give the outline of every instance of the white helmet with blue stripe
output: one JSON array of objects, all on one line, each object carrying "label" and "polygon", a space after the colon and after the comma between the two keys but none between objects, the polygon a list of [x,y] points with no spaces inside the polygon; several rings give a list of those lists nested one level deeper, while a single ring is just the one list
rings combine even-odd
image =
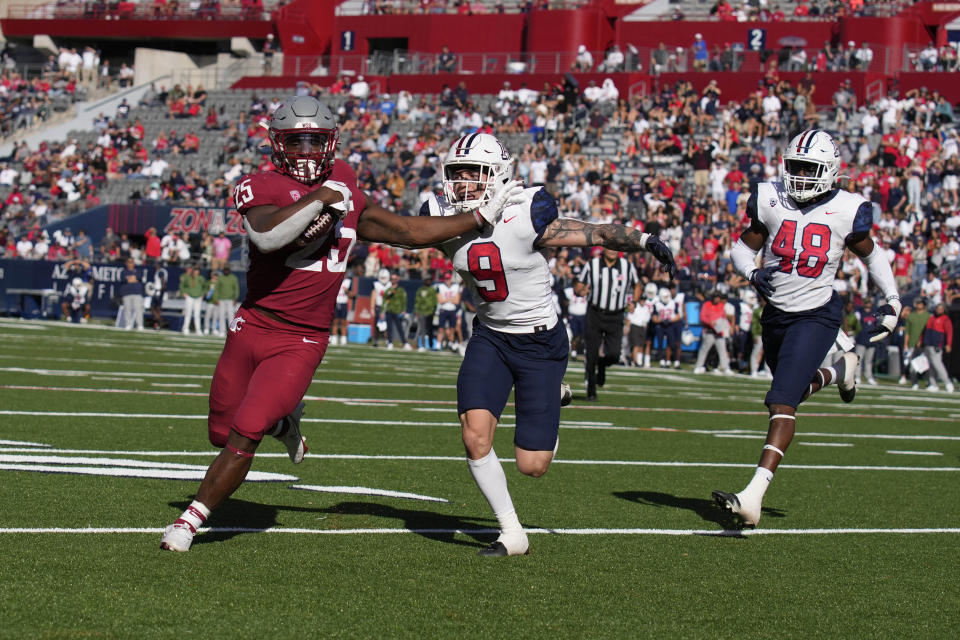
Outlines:
[{"label": "white helmet with blue stripe", "polygon": [[802,203],[813,199],[831,190],[838,176],[841,162],[839,148],[831,136],[824,131],[817,129],[808,129],[799,134],[790,141],[782,156],[782,166],[783,180],[788,194],[796,201]]},{"label": "white helmet with blue stripe", "polygon": [[[513,159],[498,139],[493,135],[482,133],[473,133],[463,136],[453,143],[446,155],[443,164],[443,176],[444,194],[448,202],[459,212],[472,211],[486,203],[499,188],[511,180],[513,176]],[[469,170],[472,175],[467,176],[463,170]]]}]

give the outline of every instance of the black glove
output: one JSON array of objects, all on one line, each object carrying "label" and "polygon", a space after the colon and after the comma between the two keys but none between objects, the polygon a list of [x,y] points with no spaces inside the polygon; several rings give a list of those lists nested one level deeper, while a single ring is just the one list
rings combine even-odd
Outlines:
[{"label": "black glove", "polygon": [[760,294],[765,298],[769,298],[775,291],[775,287],[772,283],[772,275],[778,271],[778,267],[771,266],[753,270],[750,278],[750,282]]},{"label": "black glove", "polygon": [[669,247],[657,236],[651,235],[647,241],[646,250],[652,254],[661,264],[671,279],[673,279],[677,271],[677,267],[672,253]]}]

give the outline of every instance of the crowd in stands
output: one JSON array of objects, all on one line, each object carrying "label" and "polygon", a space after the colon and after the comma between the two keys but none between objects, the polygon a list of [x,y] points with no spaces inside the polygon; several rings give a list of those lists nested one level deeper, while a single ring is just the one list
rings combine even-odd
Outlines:
[{"label": "crowd in stands", "polygon": [[[375,202],[415,215],[425,194],[441,188],[440,159],[450,142],[463,133],[476,130],[497,134],[515,156],[518,176],[531,185],[541,185],[555,195],[563,215],[595,221],[618,221],[660,235],[672,248],[680,268],[676,283],[688,299],[703,299],[715,291],[735,300],[749,285],[733,271],[728,255],[745,223],[745,204],[752,185],[778,176],[778,153],[791,136],[811,124],[834,132],[843,157],[843,187],[860,192],[875,204],[875,236],[889,257],[908,301],[930,273],[940,284],[942,302],[956,304],[960,296],[960,140],[952,106],[934,90],[892,91],[870,104],[859,104],[846,83],[831,93],[817,88],[817,75],[808,73],[798,84],[782,80],[774,66],[744,102],[725,100],[717,81],[698,92],[686,81],[661,86],[658,92],[625,100],[612,85],[579,87],[571,76],[538,89],[506,84],[497,96],[472,96],[463,81],[435,95],[379,94],[360,78],[341,78],[328,89],[301,83],[298,92],[311,93],[335,106],[341,118],[341,159],[355,167],[361,186]],[[203,88],[156,90],[140,105],[98,120],[99,139],[82,149],[71,141],[47,143],[34,150],[21,144],[0,170],[0,187],[11,185],[3,206],[4,256],[60,259],[74,255],[68,243],[65,256],[49,247],[63,241],[49,238],[47,252],[17,249],[22,240],[43,245],[42,228],[72,202],[88,206],[97,201],[97,187],[106,180],[143,179],[141,198],[162,202],[230,207],[234,180],[248,172],[271,168],[263,124],[284,96],[253,96],[241,112],[210,108]],[[439,281],[452,267],[436,250],[415,251],[358,245],[351,265],[356,276],[374,277],[383,267],[409,280],[428,276]],[[171,162],[194,151],[192,132],[215,127],[221,145],[216,172],[180,171]],[[869,296],[863,263],[849,255],[836,282],[839,292],[859,305]],[[566,290],[590,252],[564,249],[551,255],[560,293]],[[171,130],[146,141],[138,116],[146,110],[162,113]],[[668,278],[646,254],[631,256],[644,280],[665,288]],[[196,259],[212,239],[194,238],[192,249],[178,248],[176,260]],[[145,260],[171,260],[172,253],[151,254],[150,242],[133,255]],[[128,255],[121,241],[117,259]]]},{"label": "crowd in stands", "polygon": [[236,20],[264,20],[269,10],[286,4],[282,0],[275,2],[260,0],[129,0],[125,1],[89,0],[58,0],[55,4],[55,9],[51,17],[59,19],[100,19],[107,20],[152,19],[169,20],[173,19]]}]

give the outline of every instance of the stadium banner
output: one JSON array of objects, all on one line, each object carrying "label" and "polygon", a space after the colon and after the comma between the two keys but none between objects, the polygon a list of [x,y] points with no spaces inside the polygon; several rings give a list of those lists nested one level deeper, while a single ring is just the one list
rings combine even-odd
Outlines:
[{"label": "stadium banner", "polygon": [[[3,301],[2,313],[27,318],[58,318],[63,293],[72,277],[80,277],[92,287],[89,300],[92,316],[112,318],[117,316],[119,286],[124,265],[120,263],[92,263],[88,269],[72,272],[66,267],[68,263],[40,260],[0,259],[0,297]],[[145,297],[152,297],[156,292],[154,283],[159,272],[165,279],[164,315],[177,315],[182,305],[176,297],[180,278],[184,271],[181,266],[161,265],[140,265],[135,269],[144,285]],[[239,272],[241,295],[246,291],[246,273]]]},{"label": "stadium banner", "polygon": [[99,246],[108,226],[117,234],[128,234],[132,238],[145,235],[150,228],[154,228],[160,237],[172,231],[187,235],[207,233],[214,235],[222,231],[233,240],[245,234],[241,216],[234,208],[179,206],[140,203],[136,204],[123,204],[101,205],[69,218],[49,224],[45,228],[50,234],[59,229],[70,228],[74,233],[79,229],[85,230],[95,246]]}]

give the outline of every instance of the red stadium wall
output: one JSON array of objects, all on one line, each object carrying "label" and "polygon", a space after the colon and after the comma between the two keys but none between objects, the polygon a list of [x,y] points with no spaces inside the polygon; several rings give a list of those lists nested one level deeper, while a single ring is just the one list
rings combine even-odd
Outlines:
[{"label": "red stadium wall", "polygon": [[[524,15],[520,14],[467,16],[449,15],[429,15],[341,16],[334,20],[332,31],[333,39],[331,52],[335,55],[368,55],[370,51],[369,39],[407,39],[409,51],[439,53],[445,44],[454,52],[518,52],[523,50]],[[343,32],[352,32],[356,48],[346,52],[341,49]]]},{"label": "red stadium wall", "polygon": [[579,45],[586,45],[589,50],[595,51],[604,49],[608,43],[612,42],[615,35],[613,27],[601,10],[589,7],[581,10],[540,11],[529,14],[527,26],[526,52],[552,52],[563,51],[576,52]]},{"label": "red stadium wall", "polygon": [[333,35],[334,13],[337,2],[333,0],[293,0],[276,13],[275,23],[282,51],[287,55],[320,55],[330,53],[330,45]]}]

